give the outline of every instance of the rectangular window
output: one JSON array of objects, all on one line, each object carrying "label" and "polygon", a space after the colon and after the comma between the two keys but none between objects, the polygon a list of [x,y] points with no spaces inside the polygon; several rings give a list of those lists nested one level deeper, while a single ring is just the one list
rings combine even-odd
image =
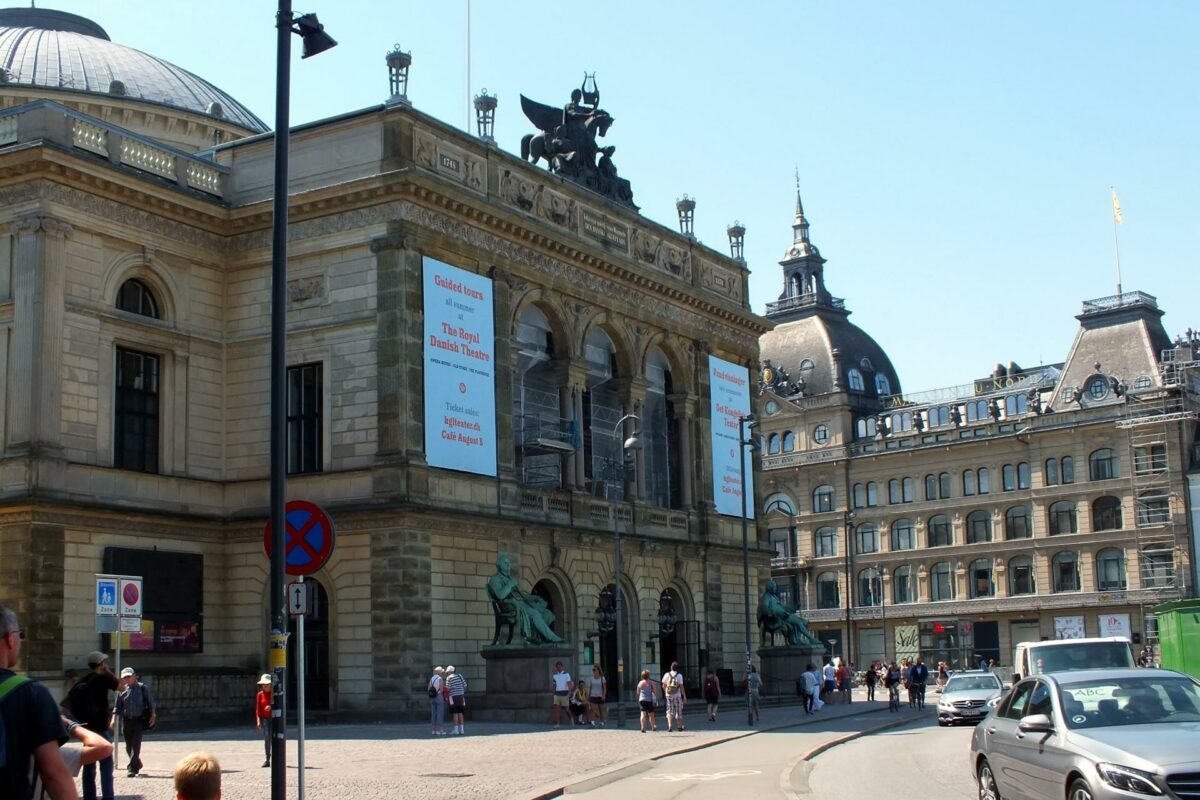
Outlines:
[{"label": "rectangular window", "polygon": [[155,473],[159,470],[159,356],[118,347],[116,354],[114,464],[117,468]]},{"label": "rectangular window", "polygon": [[288,367],[287,422],[288,452],[288,474],[299,474],[320,472],[323,466],[322,447],[322,412],[323,406],[322,367],[320,363]]}]

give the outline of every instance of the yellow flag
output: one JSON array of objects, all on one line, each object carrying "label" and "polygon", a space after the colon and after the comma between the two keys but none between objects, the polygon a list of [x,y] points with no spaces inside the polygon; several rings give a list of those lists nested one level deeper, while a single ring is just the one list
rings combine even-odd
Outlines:
[{"label": "yellow flag", "polygon": [[1123,216],[1118,197],[1113,187],[1110,187],[1112,198],[1113,217],[1116,224],[1123,224]]}]

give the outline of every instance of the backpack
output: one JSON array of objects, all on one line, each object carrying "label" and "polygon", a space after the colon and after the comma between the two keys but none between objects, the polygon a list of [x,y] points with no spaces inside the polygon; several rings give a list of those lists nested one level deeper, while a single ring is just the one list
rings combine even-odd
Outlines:
[{"label": "backpack", "polygon": [[[4,698],[11,692],[30,681],[28,677],[20,675],[12,675],[0,683],[0,707],[2,707]],[[5,730],[6,726],[0,723],[0,772],[7,772],[7,746]]]},{"label": "backpack", "polygon": [[98,709],[87,675],[74,684],[61,704],[80,723],[89,723],[99,715],[102,709]]},{"label": "backpack", "polygon": [[428,697],[433,698],[437,697],[440,692],[439,688],[434,688],[433,679],[431,678],[427,687],[427,691]]},{"label": "backpack", "polygon": [[677,693],[679,689],[678,676],[677,672],[672,671],[667,673],[664,678],[663,685],[664,690],[669,694],[673,694]]}]

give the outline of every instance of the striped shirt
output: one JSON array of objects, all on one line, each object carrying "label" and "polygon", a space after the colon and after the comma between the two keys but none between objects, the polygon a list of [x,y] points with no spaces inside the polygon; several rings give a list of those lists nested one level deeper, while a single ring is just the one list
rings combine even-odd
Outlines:
[{"label": "striped shirt", "polygon": [[457,672],[446,678],[446,684],[449,695],[451,698],[464,696],[467,688],[467,682],[464,676]]}]

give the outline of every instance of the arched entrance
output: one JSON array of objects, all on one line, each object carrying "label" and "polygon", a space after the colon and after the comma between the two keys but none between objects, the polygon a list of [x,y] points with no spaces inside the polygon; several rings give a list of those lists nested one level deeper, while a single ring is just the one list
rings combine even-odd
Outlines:
[{"label": "arched entrance", "polygon": [[545,601],[549,610],[554,614],[554,621],[550,628],[565,641],[570,642],[572,634],[574,610],[567,594],[557,581],[550,578],[542,578],[535,583],[531,592]]},{"label": "arched entrance", "polygon": [[[329,710],[330,663],[329,612],[328,597],[322,582],[309,576],[305,582],[313,585],[310,612],[305,619],[304,653],[305,701],[306,710]],[[297,689],[299,641],[297,617],[289,617],[288,676],[288,691],[287,698],[289,715],[296,714],[299,706]]]},{"label": "arched entrance", "polygon": [[699,645],[699,624],[693,619],[689,600],[680,589],[669,585],[659,596],[657,616],[659,647],[659,666],[665,673],[673,662],[677,662],[688,686],[698,686],[701,681]]},{"label": "arched entrance", "polygon": [[[608,681],[611,700],[631,697],[627,690],[636,684],[641,669],[642,653],[640,645],[640,630],[637,624],[639,618],[635,596],[626,587],[621,596],[621,625],[623,642],[625,670],[618,680],[617,643],[616,625],[600,631],[600,647],[599,662]],[[605,610],[611,612],[615,597],[613,584],[609,584],[601,593],[599,618],[603,619]],[[613,695],[613,691],[619,691],[620,695]]]}]

